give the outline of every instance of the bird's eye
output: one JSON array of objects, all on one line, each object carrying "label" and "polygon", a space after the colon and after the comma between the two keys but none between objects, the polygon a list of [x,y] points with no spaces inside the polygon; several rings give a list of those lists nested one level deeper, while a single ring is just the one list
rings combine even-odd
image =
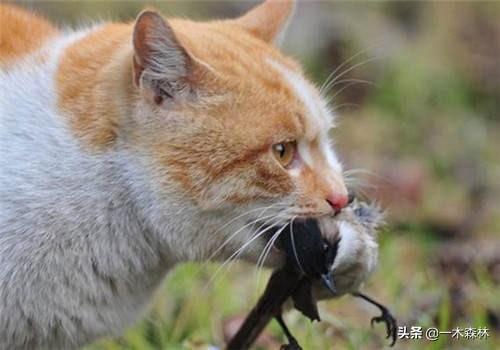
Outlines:
[{"label": "bird's eye", "polygon": [[287,167],[291,164],[295,157],[296,149],[296,141],[288,141],[279,143],[273,145],[272,149],[274,155],[283,167]]}]

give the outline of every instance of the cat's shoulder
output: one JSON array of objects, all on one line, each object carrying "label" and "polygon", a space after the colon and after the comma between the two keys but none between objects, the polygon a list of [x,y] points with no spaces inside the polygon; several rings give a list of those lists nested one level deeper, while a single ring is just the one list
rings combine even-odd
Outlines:
[{"label": "cat's shoulder", "polygon": [[58,34],[58,29],[46,19],[35,13],[14,5],[4,4],[0,4],[0,21],[1,25],[0,34],[0,67],[7,67],[22,58],[36,51],[44,45],[48,39]]}]

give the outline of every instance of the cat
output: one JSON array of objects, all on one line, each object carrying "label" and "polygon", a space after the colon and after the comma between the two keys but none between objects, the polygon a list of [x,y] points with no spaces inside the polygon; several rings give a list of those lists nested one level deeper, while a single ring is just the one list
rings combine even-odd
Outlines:
[{"label": "cat", "polygon": [[[281,53],[278,47],[294,9],[293,1],[266,1],[238,18],[205,22],[165,18],[153,10],[143,10],[132,23],[102,23],[78,30],[61,30],[40,16],[12,5],[0,4],[0,217],[0,349],[73,349],[102,337],[119,335],[145,313],[148,303],[170,269],[183,262],[240,258],[255,263],[269,240],[261,223],[285,226],[292,218],[319,217],[340,211],[347,203],[347,193],[342,174],[342,167],[330,143],[328,133],[335,120],[325,101],[294,60]],[[272,248],[264,264],[279,267],[284,258]]]}]

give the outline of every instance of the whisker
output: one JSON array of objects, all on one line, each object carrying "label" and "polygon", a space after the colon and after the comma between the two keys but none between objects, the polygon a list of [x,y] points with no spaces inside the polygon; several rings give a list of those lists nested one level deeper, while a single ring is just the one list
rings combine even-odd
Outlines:
[{"label": "whisker", "polygon": [[355,69],[370,62],[377,60],[380,57],[371,57],[348,68],[343,71],[339,74],[326,85],[323,90],[322,93],[330,88],[331,84],[335,83],[337,81],[343,76]]},{"label": "whisker", "polygon": [[361,193],[361,188],[365,189],[376,189],[378,186],[372,182],[369,178],[362,178],[357,175],[360,175],[374,177],[380,180],[381,176],[373,172],[366,169],[360,168],[350,169],[343,172],[344,182],[353,190]]},{"label": "whisker", "polygon": [[334,109],[337,110],[338,110],[343,107],[354,107],[359,108],[360,106],[359,104],[355,103],[342,103],[342,104],[334,106]]},{"label": "whisker", "polygon": [[264,265],[266,259],[271,250],[279,236],[283,231],[289,224],[289,222],[287,222],[275,233],[266,245],[261,253],[257,262],[256,275],[255,274],[256,284],[256,289],[255,287],[256,293],[258,290],[260,285],[261,275]]},{"label": "whisker", "polygon": [[378,186],[374,184],[364,181],[357,179],[345,179],[344,181],[348,187],[352,188],[353,189],[357,189],[361,188],[366,189],[376,189]]},{"label": "whisker", "polygon": [[265,210],[266,210],[272,207],[281,204],[279,203],[274,203],[269,206],[261,207],[252,209],[242,214],[237,216],[226,223],[216,230],[216,232],[221,232],[219,231],[226,227],[231,223],[235,221],[240,218],[250,214],[251,213],[262,209]]},{"label": "whisker", "polygon": [[[246,224],[228,237],[208,258],[207,261],[211,261],[225,246],[227,246],[232,239],[245,228],[257,222],[266,218],[272,217],[272,216],[276,214],[273,214],[263,217],[260,216],[266,211],[280,203],[276,203],[272,205],[264,208],[259,214],[256,220]],[[216,232],[221,232],[222,228],[227,227],[229,223],[227,223],[217,230]],[[237,218],[231,220],[230,222],[234,222],[235,220],[236,219],[243,217],[245,215],[239,215]],[[252,212],[257,210],[253,210],[250,212]],[[263,209],[261,208],[263,207],[259,208],[257,209]]]},{"label": "whisker", "polygon": [[[328,97],[328,102],[332,101],[334,99],[345,90],[352,86],[357,84],[362,83],[369,85],[376,86],[376,84],[372,82],[364,80],[359,79],[347,79],[350,80],[357,80],[347,84],[338,90],[333,95]],[[339,81],[337,82],[330,87],[332,87],[336,85],[342,81]]]},{"label": "whisker", "polygon": [[344,175],[355,174],[359,173],[364,174],[376,176],[380,176],[378,174],[370,170],[363,168],[352,168],[344,171],[343,172]]},{"label": "whisker", "polygon": [[331,87],[344,83],[360,83],[374,85],[378,85],[374,82],[369,80],[364,79],[352,78],[345,78],[347,79],[342,79],[331,83],[334,83],[329,87]]},{"label": "whisker", "polygon": [[371,48],[367,48],[359,51],[344,61],[328,75],[324,82],[321,86],[319,90],[320,94],[322,94],[325,86],[329,83],[329,80],[333,79],[336,73],[341,69],[347,64],[357,57],[367,52]]},{"label": "whisker", "polygon": [[267,250],[273,249],[272,248],[273,243],[274,245],[274,241],[279,235],[286,227],[289,223],[287,222],[274,234],[264,247],[257,261],[257,271],[259,267],[259,266],[263,266],[264,262],[264,257],[266,254]]},{"label": "whisker", "polygon": [[301,271],[301,272],[305,274],[305,272],[300,262],[300,260],[297,253],[295,244],[294,240],[293,227],[293,221],[295,220],[295,216],[292,220],[290,226],[291,224],[290,236],[295,259]]},{"label": "whisker", "polygon": [[355,188],[356,197],[363,198],[370,198],[370,196],[368,196],[366,190],[365,192],[364,188]]},{"label": "whisker", "polygon": [[207,287],[211,284],[224,268],[237,257],[241,254],[242,251],[258,238],[262,236],[265,232],[269,231],[273,226],[269,226],[263,230],[254,235],[254,236],[241,247],[237,250],[219,266],[213,275],[207,283]]},{"label": "whisker", "polygon": [[[288,221],[283,225],[283,227],[279,229],[277,233],[274,234],[271,238],[266,244],[263,249],[263,253],[266,249],[271,249],[274,243],[276,238],[287,225]],[[269,225],[270,226],[265,229],[266,230],[257,234],[261,236],[261,233],[267,232],[270,228],[274,227],[279,223],[278,219],[273,225]],[[262,255],[262,252],[257,261],[257,270],[259,265],[259,261]],[[280,219],[284,217],[283,215],[280,215],[279,218]],[[240,250],[242,251],[244,248],[243,246]]]}]

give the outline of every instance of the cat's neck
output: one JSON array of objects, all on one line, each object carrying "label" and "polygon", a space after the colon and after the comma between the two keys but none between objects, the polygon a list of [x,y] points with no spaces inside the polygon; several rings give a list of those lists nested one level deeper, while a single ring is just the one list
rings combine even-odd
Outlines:
[{"label": "cat's neck", "polygon": [[60,58],[55,78],[57,93],[57,105],[68,122],[75,136],[81,140],[85,146],[95,149],[101,150],[115,141],[117,136],[117,129],[121,116],[129,113],[134,97],[135,91],[132,78],[132,58],[133,52],[131,40],[132,26],[128,24],[119,24],[113,23],[99,26],[95,28],[82,38],[65,48]]}]

